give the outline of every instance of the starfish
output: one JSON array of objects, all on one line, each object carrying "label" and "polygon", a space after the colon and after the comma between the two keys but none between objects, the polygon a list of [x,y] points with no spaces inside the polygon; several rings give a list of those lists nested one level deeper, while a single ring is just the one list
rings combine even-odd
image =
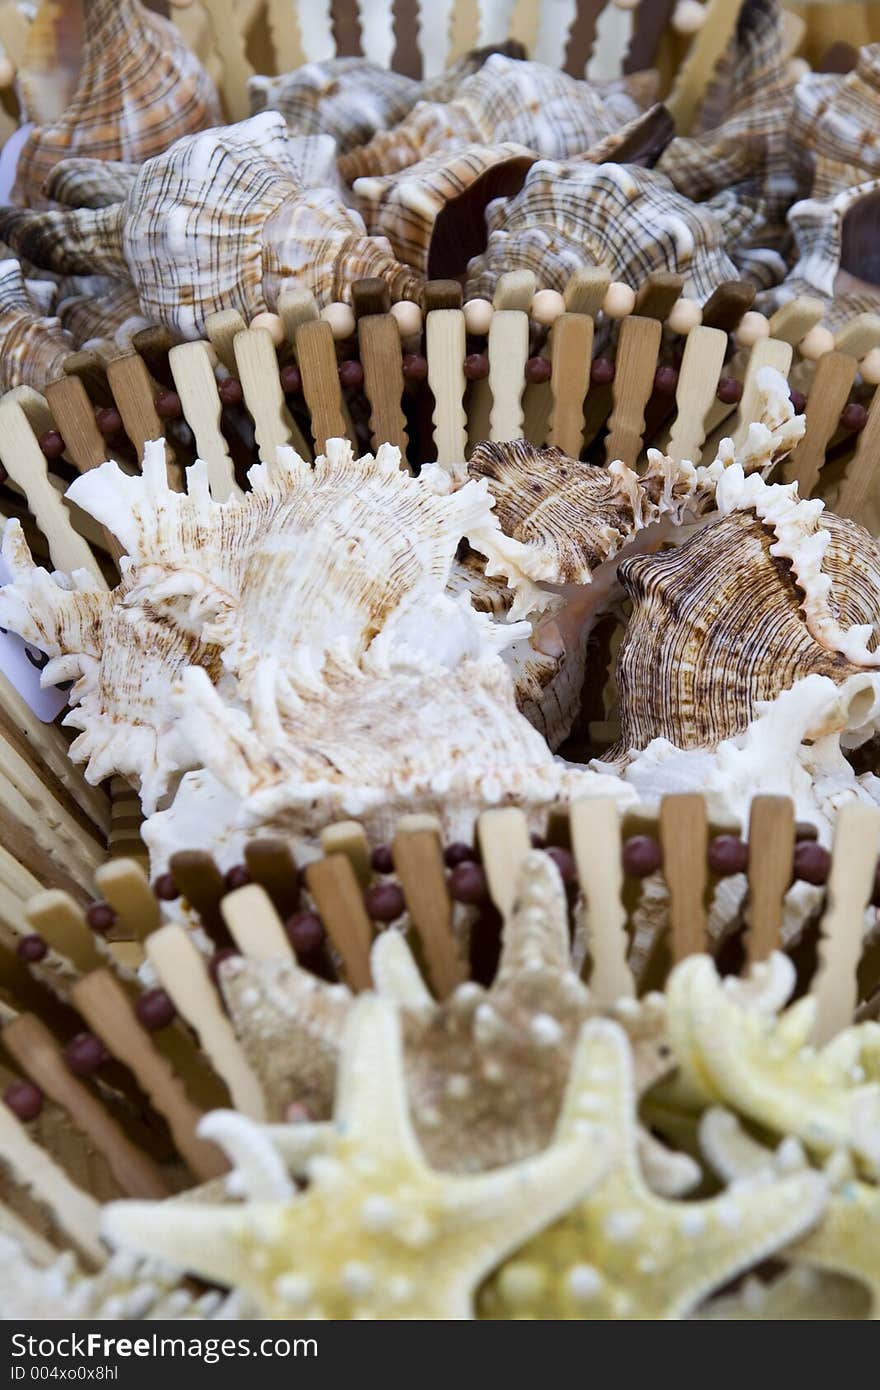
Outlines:
[{"label": "starfish", "polygon": [[807,1268],[789,1269],[768,1284],[756,1278],[748,1278],[738,1291],[712,1300],[695,1314],[696,1320],[807,1320],[859,1320],[864,1318],[866,1301],[863,1289],[849,1279]]},{"label": "starfish", "polygon": [[[720,979],[710,958],[696,955],[679,963],[667,982],[668,1033],[680,1071],[668,1094],[692,1109],[704,1109],[706,1105],[725,1104],[776,1135],[797,1135],[810,1150],[824,1156],[845,1148],[868,1175],[880,1176],[880,1070],[877,1064],[876,1025],[864,1024],[845,1030],[819,1051],[809,1045],[817,1002],[809,994],[783,1012],[777,987],[749,998],[740,985],[732,988]],[[791,986],[795,978],[789,962],[787,973]]]},{"label": "starfish", "polygon": [[[281,1318],[466,1318],[472,1315],[473,1289],[507,1254],[585,1195],[603,1177],[614,1154],[607,1137],[591,1123],[578,1130],[571,1121],[596,1084],[585,1041],[575,1053],[559,1136],[541,1155],[493,1172],[471,1176],[446,1175],[427,1166],[408,1115],[399,1020],[391,1003],[366,993],[354,1003],[344,1030],[332,1127],[304,1125],[263,1127],[235,1113],[208,1116],[205,1135],[224,1142],[236,1166],[236,1187],[247,1199],[237,1206],[117,1202],[104,1209],[104,1230],[110,1241],[160,1258],[221,1285],[242,1290],[265,1316]],[[298,1193],[282,1153],[287,1146],[303,1158],[310,1183]]]},{"label": "starfish", "polygon": [[696,1202],[667,1201],[650,1192],[641,1176],[636,1149],[635,1091],[629,1045],[622,1031],[610,1021],[600,1020],[587,1026],[594,1089],[585,1096],[580,1114],[614,1133],[618,1158],[608,1177],[583,1202],[517,1252],[515,1258],[495,1273],[480,1295],[481,1316],[551,1319],[670,1319],[686,1317],[710,1291],[793,1240],[816,1221],[823,1207],[825,1186],[819,1174],[805,1173]]},{"label": "starfish", "polygon": [[[880,1320],[880,1186],[859,1181],[853,1175],[851,1162],[844,1151],[839,1151],[825,1164],[825,1173],[832,1187],[824,1216],[815,1229],[784,1252],[784,1258],[796,1263],[847,1276],[867,1287],[871,1295],[870,1317]],[[722,1109],[713,1109],[706,1113],[701,1124],[701,1144],[712,1167],[727,1180],[737,1181],[761,1173],[806,1169],[808,1161],[800,1142],[789,1137],[773,1152],[747,1135],[734,1115]]]}]

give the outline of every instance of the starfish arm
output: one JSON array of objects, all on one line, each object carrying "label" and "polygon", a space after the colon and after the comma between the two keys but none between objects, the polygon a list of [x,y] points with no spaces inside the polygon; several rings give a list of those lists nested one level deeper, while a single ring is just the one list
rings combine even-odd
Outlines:
[{"label": "starfish arm", "polygon": [[407,1098],[399,1017],[391,1002],[371,994],[363,994],[355,1001],[344,1027],[338,1073],[334,1124],[338,1133],[368,1146],[375,1152],[386,1151],[398,1160],[424,1167],[424,1159],[411,1123]]},{"label": "starfish arm", "polygon": [[178,1269],[227,1286],[242,1285],[242,1252],[254,1239],[254,1206],[230,1207],[168,1205],[139,1201],[116,1201],[103,1208],[101,1227],[103,1234],[112,1244],[163,1260]]},{"label": "starfish arm", "polygon": [[316,1155],[328,1153],[332,1148],[334,1137],[333,1125],[329,1122],[310,1124],[306,1123],[266,1126],[268,1138],[283,1160],[289,1172],[298,1178],[307,1176],[309,1160]]},{"label": "starfish arm", "polygon": [[231,1176],[236,1195],[252,1200],[282,1200],[292,1197],[296,1191],[282,1158],[270,1141],[266,1129],[239,1112],[228,1110],[216,1110],[204,1115],[198,1127],[199,1136],[217,1144],[232,1162],[234,1171]]},{"label": "starfish arm", "polygon": [[694,1189],[701,1181],[702,1169],[688,1154],[678,1152],[668,1148],[654,1137],[649,1130],[639,1125],[637,1136],[639,1161],[645,1181],[652,1192],[663,1197],[678,1197]]},{"label": "starfish arm", "polygon": [[852,1181],[845,1184],[832,1195],[824,1218],[819,1226],[785,1253],[794,1262],[848,1276],[866,1285],[871,1295],[870,1318],[880,1319],[880,1190],[874,1186]]},{"label": "starfish arm", "polygon": [[571,968],[567,905],[565,891],[559,871],[551,859],[544,853],[534,852],[527,855],[521,866],[514,908],[504,925],[501,954],[495,984],[502,986],[529,967],[564,971]]},{"label": "starfish arm", "polygon": [[377,993],[405,1008],[420,1010],[430,1008],[435,1002],[426,986],[410,949],[400,932],[388,930],[376,936],[371,952],[371,973]]},{"label": "starfish arm", "polygon": [[607,1019],[593,1019],[584,1024],[580,1034],[557,1124],[557,1139],[580,1134],[589,1124],[603,1124],[614,1134],[621,1149],[617,1162],[635,1163],[630,1140],[634,1138],[635,1093],[632,1054],[626,1035],[620,1026]]}]

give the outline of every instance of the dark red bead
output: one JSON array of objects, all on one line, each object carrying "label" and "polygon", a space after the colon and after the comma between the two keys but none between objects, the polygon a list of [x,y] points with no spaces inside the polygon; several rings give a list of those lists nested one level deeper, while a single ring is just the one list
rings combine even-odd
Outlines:
[{"label": "dark red bead", "polygon": [[812,841],[818,839],[818,832],[815,826],[810,823],[798,821],[795,826],[795,837],[796,841]]},{"label": "dark red bead", "polygon": [[747,872],[749,852],[747,843],[735,836],[722,834],[715,837],[710,841],[708,848],[708,863],[712,871],[720,877],[725,877]]},{"label": "dark red bead", "polygon": [[469,380],[481,380],[487,378],[489,373],[489,365],[488,356],[484,353],[472,353],[465,358],[464,365],[465,377]]},{"label": "dark red bead", "polygon": [[552,373],[552,366],[549,358],[534,356],[528,359],[525,366],[525,377],[528,382],[535,384],[540,384],[549,381]]},{"label": "dark red bead", "polygon": [[224,882],[227,889],[230,892],[250,884],[251,878],[245,865],[241,864],[231,866],[224,875]]},{"label": "dark red bead", "polygon": [[657,367],[654,378],[654,388],[657,393],[664,395],[674,395],[678,382],[679,374],[675,367],[668,365]]},{"label": "dark red bead", "polygon": [[735,378],[720,378],[716,390],[717,399],[728,406],[736,404],[741,400],[743,392],[743,384]]},{"label": "dark red bead", "polygon": [[880,864],[878,864],[875,874],[873,891],[871,899],[871,905],[875,907],[880,907]]},{"label": "dark red bead", "polygon": [[35,1119],[41,1112],[43,1101],[43,1094],[39,1088],[31,1082],[26,1080],[18,1080],[11,1083],[3,1093],[3,1100],[7,1107],[21,1120],[26,1122]]},{"label": "dark red bead", "polygon": [[404,895],[398,884],[394,882],[386,882],[372,885],[364,895],[365,907],[370,917],[380,922],[390,922],[396,920],[405,910],[406,905]]},{"label": "dark red bead", "polygon": [[60,458],[65,451],[66,445],[64,439],[57,430],[49,430],[41,435],[38,442],[42,452],[47,459],[52,460]]},{"label": "dark red bead", "polygon": [[790,389],[790,401],[794,410],[795,414],[799,415],[804,413],[806,406],[806,396],[801,392],[795,389]]},{"label": "dark red bead", "polygon": [[599,357],[592,362],[590,375],[592,384],[603,386],[609,385],[613,382],[615,374],[615,365],[612,360]]},{"label": "dark red bead", "polygon": [[364,381],[364,372],[362,364],[358,361],[353,359],[345,359],[338,364],[338,375],[340,384],[343,388],[354,389],[360,388]]},{"label": "dark red bead", "polygon": [[479,854],[475,848],[463,842],[452,842],[444,848],[444,861],[447,867],[451,869],[462,863],[469,862],[478,862]]},{"label": "dark red bead", "polygon": [[370,861],[371,867],[375,873],[386,874],[393,872],[394,866],[392,852],[388,846],[384,845],[379,845],[372,851]]},{"label": "dark red bead", "polygon": [[864,429],[867,422],[868,412],[864,406],[855,402],[851,402],[843,410],[840,417],[840,424],[843,429],[855,433],[860,432]]},{"label": "dark red bead", "polygon": [[179,890],[171,873],[166,872],[156,878],[152,885],[155,896],[162,901],[175,901],[180,895]]},{"label": "dark red bead", "polygon": [[831,856],[828,850],[816,842],[802,841],[795,846],[793,870],[795,878],[817,886],[826,884],[831,864]]},{"label": "dark red bead", "polygon": [[43,959],[48,951],[48,946],[44,938],[35,932],[21,937],[18,941],[16,950],[18,957],[27,962],[37,962]]},{"label": "dark red bead", "polygon": [[217,950],[211,958],[209,962],[209,972],[215,984],[219,983],[219,975],[220,967],[228,960],[238,956],[239,954],[233,947],[224,947]]},{"label": "dark red bead", "polygon": [[556,865],[559,871],[563,882],[566,887],[574,885],[577,881],[577,875],[576,864],[573,856],[569,850],[556,846],[550,846],[546,852]]},{"label": "dark red bead", "polygon": [[413,353],[408,353],[403,355],[402,364],[403,376],[408,380],[420,382],[427,378],[428,368],[427,358],[421,354]]},{"label": "dark red bead", "polygon": [[300,371],[298,367],[295,363],[288,363],[281,368],[280,373],[280,380],[283,392],[288,395],[300,393],[302,387],[302,380]]},{"label": "dark red bead", "polygon": [[181,400],[177,392],[172,390],[163,390],[156,395],[154,403],[157,414],[164,419],[180,419],[183,413]]},{"label": "dark red bead", "polygon": [[239,406],[243,400],[243,389],[239,380],[231,376],[221,380],[218,384],[218,395],[223,404],[229,406]]},{"label": "dark red bead", "polygon": [[465,861],[455,866],[449,875],[448,884],[450,895],[456,901],[471,905],[479,905],[488,901],[489,894],[485,875],[481,866],[477,863]]},{"label": "dark red bead", "polygon": [[64,1056],[68,1066],[76,1075],[86,1075],[98,1069],[107,1059],[107,1053],[102,1042],[95,1035],[84,1032],[73,1038],[64,1049]]},{"label": "dark red bead", "polygon": [[302,912],[290,917],[285,924],[285,931],[298,958],[307,957],[317,951],[323,944],[325,936],[323,925],[319,916],[312,912]]},{"label": "dark red bead", "polygon": [[161,988],[155,988],[144,992],[137,1001],[136,1008],[136,1015],[141,1024],[149,1031],[154,1031],[167,1027],[175,1019],[176,1011],[170,996]]},{"label": "dark red bead", "polygon": [[124,427],[122,417],[118,410],[114,407],[105,407],[96,409],[95,418],[97,427],[103,437],[110,438],[122,432]]},{"label": "dark red bead", "polygon": [[94,902],[86,909],[86,919],[89,926],[98,933],[103,934],[113,926],[117,919],[117,914],[111,905],[106,902]]},{"label": "dark red bead", "polygon": [[646,835],[636,835],[625,840],[622,847],[622,864],[625,873],[634,877],[643,878],[657,871],[662,865],[662,853],[658,840]]}]

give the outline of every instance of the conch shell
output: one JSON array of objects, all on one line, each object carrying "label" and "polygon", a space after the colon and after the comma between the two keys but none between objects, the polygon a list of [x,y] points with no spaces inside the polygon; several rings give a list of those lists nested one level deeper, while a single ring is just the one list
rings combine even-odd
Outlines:
[{"label": "conch shell", "polygon": [[[795,485],[766,485],[758,474],[748,478],[733,464],[717,483],[716,500],[721,516],[676,550],[623,560],[617,574],[634,607],[616,661],[621,734],[616,756],[624,757],[660,738],[681,749],[712,748],[745,730],[764,704],[813,674],[841,684],[858,675],[857,692],[867,692],[867,710],[880,709],[880,653],[875,646],[880,623],[880,549],[863,527],[825,512],[822,501],[799,502]],[[860,742],[873,732],[857,720]],[[815,728],[811,736],[820,737],[829,730]]]},{"label": "conch shell", "polygon": [[312,290],[321,304],[349,297],[354,280],[374,276],[385,278],[394,299],[416,297],[421,278],[395,260],[381,239],[368,238],[359,215],[345,207],[333,188],[304,186],[301,173],[302,150],[288,133],[282,115],[267,111],[244,122],[180,139],[164,154],[143,164],[122,203],[99,208],[39,213],[11,209],[0,213],[0,221],[12,245],[33,262],[66,275],[104,273],[134,282],[144,316],[186,338],[199,338],[211,313],[236,308],[248,318],[274,306],[286,282]]},{"label": "conch shell", "polygon": [[541,158],[562,159],[581,154],[641,114],[641,109],[626,91],[610,89],[602,96],[595,87],[542,64],[516,61],[497,53],[489,57],[480,70],[464,81],[451,101],[443,103],[420,101],[405,119],[393,129],[377,134],[368,144],[340,158],[340,171],[349,183],[360,177],[389,175],[441,151],[449,153],[472,144],[513,143],[524,146]]},{"label": "conch shell", "polygon": [[84,47],[77,89],[65,110],[50,125],[38,125],[30,132],[19,159],[12,200],[28,206],[44,206],[42,186],[58,161],[78,153],[101,159],[139,162],[161,153],[178,138],[220,123],[221,115],[215,88],[198,59],[183,41],[175,26],[136,0],[84,0]]},{"label": "conch shell", "polygon": [[20,263],[14,259],[0,260],[0,390],[5,391],[22,384],[43,388],[46,383],[62,373],[64,361],[75,351],[76,345],[58,318],[45,315],[30,293],[24,279]]},{"label": "conch shell", "polygon": [[188,470],[188,494],[168,490],[162,445],[148,448],[143,476],[128,477],[110,462],[76,480],[69,496],[117,536],[126,553],[121,584],[111,594],[95,591],[83,574],[60,582],[32,564],[17,523],[9,522],[3,554],[16,580],[0,594],[0,621],[51,655],[45,680],[76,679],[68,722],[84,730],[71,749],[95,782],[116,770],[137,782],[148,815],[171,793],[178,773],[188,767],[169,810],[151,816],[144,831],[157,864],[182,845],[204,844],[229,862],[256,827],[273,827],[307,849],[322,824],[356,815],[381,839],[405,810],[436,812],[453,839],[469,833],[482,806],[515,802],[538,807],[579,794],[616,794],[620,783],[556,762],[543,739],[519,712],[501,649],[529,631],[525,624],[498,624],[445,592],[458,542],[470,530],[491,526],[491,501],[485,483],[472,482],[445,495],[399,471],[399,451],[384,445],[376,457],[354,458],[347,442],[332,441],[313,469],[288,449],[250,471],[251,494],[221,504],[211,500],[202,463]]},{"label": "conch shell", "polygon": [[64,328],[70,333],[79,350],[109,344],[118,348],[131,348],[134,334],[153,325],[141,312],[136,290],[130,283],[103,276],[73,277],[58,284],[57,314]]},{"label": "conch shell", "polygon": [[487,210],[488,239],[485,253],[475,258],[468,268],[466,296],[492,298],[499,276],[509,270],[531,269],[543,287],[563,290],[572,273],[591,265],[603,265],[614,278],[637,287],[651,271],[675,271],[684,278],[686,293],[704,301],[720,282],[737,278],[736,268],[724,249],[728,240],[743,223],[734,195],[721,195],[708,203],[694,203],[679,193],[662,173],[632,165],[580,162],[561,164],[543,160],[531,166],[521,191],[511,199],[494,201]]},{"label": "conch shell", "polygon": [[817,199],[827,198],[880,175],[880,153],[877,148],[876,134],[880,115],[880,43],[862,46],[854,70],[844,75],[833,73],[808,73],[796,87],[790,127],[792,161],[799,175],[801,193]]}]

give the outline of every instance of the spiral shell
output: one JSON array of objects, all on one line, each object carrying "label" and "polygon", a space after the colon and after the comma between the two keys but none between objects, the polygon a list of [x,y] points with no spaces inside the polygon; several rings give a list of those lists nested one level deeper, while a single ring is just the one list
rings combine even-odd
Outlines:
[{"label": "spiral shell", "polygon": [[64,361],[75,349],[74,339],[64,329],[58,317],[46,316],[30,294],[24,280],[21,266],[16,259],[0,260],[0,390],[6,391],[23,384],[40,388],[62,373]]},{"label": "spiral shell", "polygon": [[852,186],[880,176],[880,150],[877,145],[876,135],[880,111],[880,44],[874,43],[860,48],[855,69],[847,74],[809,73],[796,87],[790,133],[792,154],[800,179],[802,193],[818,199],[828,198]]},{"label": "spiral shell", "polygon": [[823,298],[831,303],[840,288],[849,289],[851,275],[865,286],[858,286],[876,297],[870,307],[875,309],[880,291],[880,257],[877,252],[874,232],[880,200],[880,179],[873,179],[844,190],[827,198],[809,198],[796,203],[789,211],[788,222],[795,244],[794,262],[786,279],[777,292],[780,300],[804,294]]}]

